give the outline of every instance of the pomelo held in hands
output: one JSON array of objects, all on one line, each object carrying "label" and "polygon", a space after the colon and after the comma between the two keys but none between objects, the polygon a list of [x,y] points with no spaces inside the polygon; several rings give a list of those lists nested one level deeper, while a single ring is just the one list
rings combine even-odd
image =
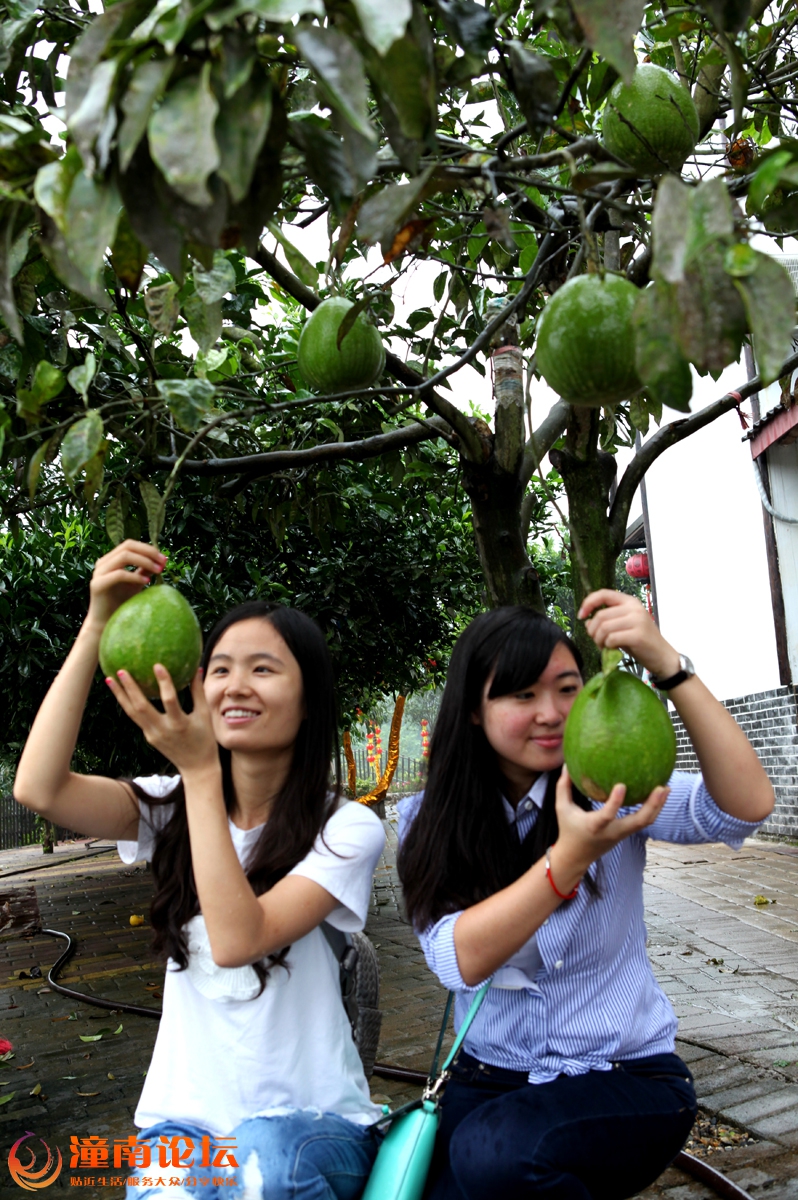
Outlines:
[{"label": "pomelo held in hands", "polygon": [[105,675],[115,678],[120,669],[126,670],[149,698],[159,697],[159,686],[153,668],[156,663],[162,664],[168,671],[178,691],[189,684],[197,671],[202,651],[202,634],[196,614],[183,596],[174,588],[164,583],[150,586],[122,604],[110,618],[102,634],[99,651],[100,664]]},{"label": "pomelo held in hands", "polygon": [[654,691],[629,672],[615,669],[593,676],[577,696],[566,722],[563,746],[565,762],[574,785],[593,800],[605,801],[615,784],[624,783],[627,789],[624,806],[635,805],[645,800],[656,787],[666,784],[674,768],[676,756],[676,738],[672,723],[665,708]]}]

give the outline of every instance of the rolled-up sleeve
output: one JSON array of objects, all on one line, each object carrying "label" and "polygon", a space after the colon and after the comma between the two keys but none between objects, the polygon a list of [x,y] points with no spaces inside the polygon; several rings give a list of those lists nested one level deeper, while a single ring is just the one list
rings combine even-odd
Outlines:
[{"label": "rolled-up sleeve", "polygon": [[762,822],[747,822],[724,812],[711,796],[700,774],[675,772],[669,781],[670,793],[661,813],[646,831],[647,836],[659,840],[682,844],[695,844],[721,842],[739,850],[746,838],[756,833]]},{"label": "rolled-up sleeve", "polygon": [[416,931],[428,966],[447,990],[461,992],[476,992],[484,981],[471,986],[467,985],[463,979],[459,969],[454,939],[454,928],[461,911],[446,915],[422,932]]}]

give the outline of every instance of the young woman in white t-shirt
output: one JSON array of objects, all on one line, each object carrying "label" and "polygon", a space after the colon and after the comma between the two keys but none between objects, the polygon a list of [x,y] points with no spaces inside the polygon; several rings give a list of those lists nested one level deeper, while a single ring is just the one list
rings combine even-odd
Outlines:
[{"label": "young woman in white t-shirt", "polygon": [[[384,833],[375,814],[330,792],[329,769],[337,738],[332,668],[324,637],[312,621],[295,610],[254,602],[234,608],[211,630],[192,689],[193,711],[184,713],[167,672],[156,667],[164,713],[157,711],[125,671],[106,681],[119,703],[179,774],[128,781],[75,774],[70,768],[86,698],[97,667],[100,636],[112,612],[162,571],[166,560],[152,545],[127,540],[97,562],[92,579],[89,611],[70,654],[42,704],[24,750],[14,786],[17,801],[52,820],[96,837],[117,838],[122,861],[151,860],[155,886],[151,915],[156,947],[167,959],[162,1021],[135,1120],[152,1152],[132,1159],[127,1172],[140,1180],[127,1193],[138,1197],[199,1195],[210,1200],[218,1193],[210,1178],[231,1179],[251,1197],[353,1200],[363,1188],[377,1149],[369,1126],[377,1117],[340,995],[339,966],[320,927],[325,920],[345,933],[363,928]],[[218,1195],[229,1195],[229,1184],[219,1184]]]}]

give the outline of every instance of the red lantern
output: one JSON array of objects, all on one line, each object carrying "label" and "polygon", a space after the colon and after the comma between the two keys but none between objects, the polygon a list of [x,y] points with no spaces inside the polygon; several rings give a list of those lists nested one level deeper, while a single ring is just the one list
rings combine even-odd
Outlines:
[{"label": "red lantern", "polygon": [[649,560],[648,553],[644,553],[636,554],[626,561],[625,567],[626,571],[630,578],[643,582],[648,582],[650,578]]}]

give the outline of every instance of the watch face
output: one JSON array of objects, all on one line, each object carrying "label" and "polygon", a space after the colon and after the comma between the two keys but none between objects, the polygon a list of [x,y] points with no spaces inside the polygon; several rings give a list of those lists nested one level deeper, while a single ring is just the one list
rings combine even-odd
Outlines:
[{"label": "watch face", "polygon": [[692,676],[696,673],[692,661],[685,655],[680,655],[680,665],[682,670],[686,672],[688,676]]}]

